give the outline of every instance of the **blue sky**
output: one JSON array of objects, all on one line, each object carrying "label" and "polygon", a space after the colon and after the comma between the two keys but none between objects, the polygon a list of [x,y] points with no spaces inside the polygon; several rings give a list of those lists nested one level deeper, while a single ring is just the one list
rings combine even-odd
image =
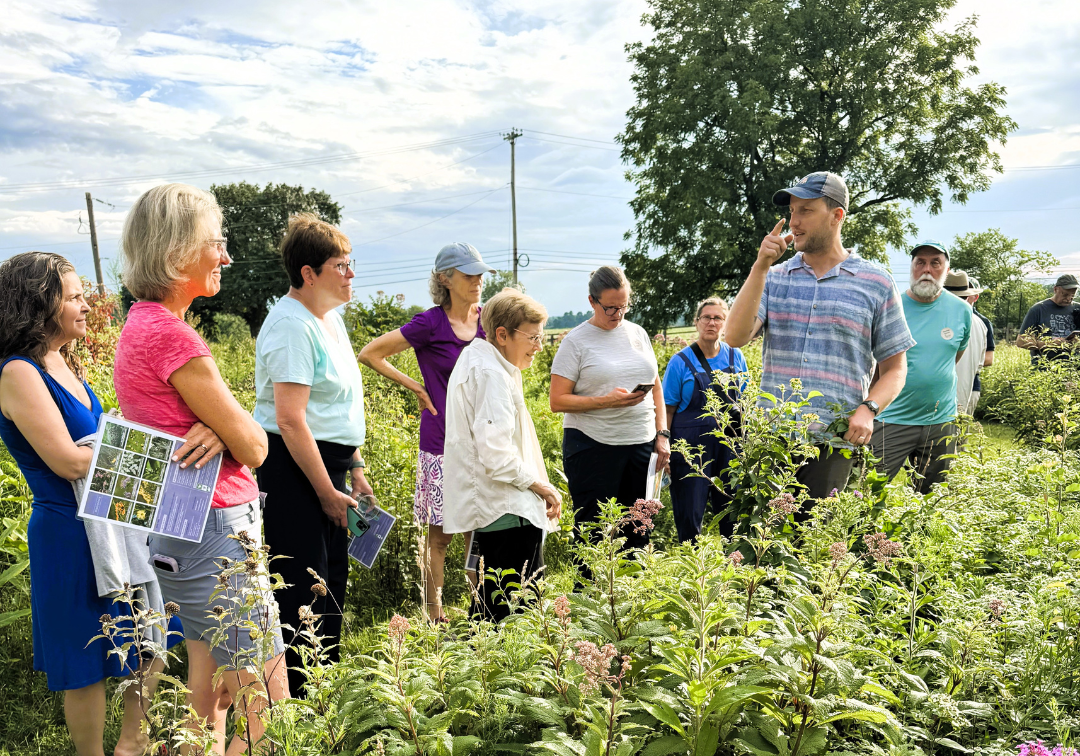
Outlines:
[{"label": "blue sky", "polygon": [[[508,267],[510,242],[509,147],[499,134],[517,126],[518,238],[528,262],[521,280],[555,314],[584,309],[587,271],[616,260],[634,220],[625,202],[632,195],[614,142],[632,98],[624,44],[643,38],[641,0],[536,0],[526,3],[419,0],[401,3],[188,2],[184,3],[59,1],[51,4],[8,2],[0,41],[0,258],[31,248],[62,252],[85,274],[92,275],[84,191],[107,203],[95,206],[103,256],[113,259],[125,209],[140,192],[169,176],[201,186],[237,180],[288,182],[326,190],[345,206],[342,227],[354,243],[360,297],[382,290],[425,303],[425,272],[442,243],[471,241],[496,268]],[[994,80],[1008,87],[1008,112],[1021,126],[1000,151],[1007,169],[990,190],[933,218],[915,211],[921,236],[944,239],[993,227],[1062,259],[1063,269],[1080,270],[1080,249],[1070,222],[1080,206],[1080,4],[1056,0],[1015,4],[963,1],[955,8],[954,21],[978,14],[980,80]],[[906,260],[898,253],[893,264],[899,281],[906,281]]]}]

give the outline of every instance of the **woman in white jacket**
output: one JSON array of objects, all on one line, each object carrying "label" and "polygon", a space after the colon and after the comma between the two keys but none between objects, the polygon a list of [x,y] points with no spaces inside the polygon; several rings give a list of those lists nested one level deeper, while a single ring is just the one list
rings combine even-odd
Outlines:
[{"label": "woman in white jacket", "polygon": [[535,429],[524,400],[521,372],[543,347],[543,326],[548,314],[542,305],[519,291],[507,288],[486,303],[480,315],[486,340],[474,339],[462,352],[451,375],[447,390],[444,465],[444,501],[454,503],[443,510],[444,533],[474,532],[474,546],[482,558],[485,572],[513,570],[515,574],[495,580],[484,580],[478,587],[482,603],[473,602],[472,612],[497,622],[510,614],[504,595],[509,582],[523,584],[543,568],[544,533],[556,529],[561,513],[561,495],[550,485]]}]

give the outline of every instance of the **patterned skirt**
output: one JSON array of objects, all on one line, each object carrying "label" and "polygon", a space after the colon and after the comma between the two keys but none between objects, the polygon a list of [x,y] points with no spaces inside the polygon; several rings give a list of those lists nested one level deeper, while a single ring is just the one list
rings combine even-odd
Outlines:
[{"label": "patterned skirt", "polygon": [[441,526],[443,522],[443,455],[436,455],[420,450],[416,470],[416,483],[414,499],[414,515],[418,524],[436,525]]}]

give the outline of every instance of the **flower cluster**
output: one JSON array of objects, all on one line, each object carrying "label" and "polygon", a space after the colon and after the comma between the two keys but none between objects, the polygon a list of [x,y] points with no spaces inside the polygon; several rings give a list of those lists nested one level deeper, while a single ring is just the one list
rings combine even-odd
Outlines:
[{"label": "flower cluster", "polygon": [[620,681],[630,668],[630,658],[627,654],[621,657],[621,668],[617,675],[610,674],[611,661],[617,656],[617,650],[610,642],[599,649],[596,644],[589,641],[580,641],[575,644],[576,650],[573,655],[573,660],[583,668],[585,673],[584,678],[579,687],[583,695],[587,695],[597,692],[602,684],[614,685]]},{"label": "flower cluster", "polygon": [[729,560],[735,567],[739,567],[743,561],[744,558],[742,552],[737,550],[732,552],[729,556]]},{"label": "flower cluster", "polygon": [[988,603],[988,608],[995,620],[999,620],[1005,612],[1006,606],[1005,602],[999,598],[991,598]]},{"label": "flower cluster", "polygon": [[554,611],[561,624],[566,624],[569,622],[571,610],[569,599],[564,595],[558,597],[554,603]]},{"label": "flower cluster", "polygon": [[893,558],[899,555],[902,550],[902,546],[898,543],[890,541],[884,532],[879,532],[862,537],[867,548],[867,552],[875,562],[888,566]]},{"label": "flower cluster", "polygon": [[637,499],[631,507],[624,521],[634,525],[634,532],[640,535],[652,530],[654,526],[652,519],[664,506],[659,500],[653,499]]},{"label": "flower cluster", "polygon": [[399,645],[404,642],[405,637],[410,629],[410,624],[408,619],[396,613],[390,621],[388,629],[390,637],[395,643]]},{"label": "flower cluster", "polygon": [[800,509],[801,505],[796,501],[791,493],[786,492],[767,502],[772,512],[767,519],[767,524],[771,525],[775,525]]},{"label": "flower cluster", "polygon": [[836,569],[849,552],[847,544],[843,542],[837,542],[830,545],[829,553],[832,560],[832,568]]},{"label": "flower cluster", "polygon": [[1058,745],[1051,749],[1043,744],[1041,740],[1038,741],[1025,743],[1018,746],[1019,756],[1080,756],[1080,753],[1074,748],[1068,746]]}]

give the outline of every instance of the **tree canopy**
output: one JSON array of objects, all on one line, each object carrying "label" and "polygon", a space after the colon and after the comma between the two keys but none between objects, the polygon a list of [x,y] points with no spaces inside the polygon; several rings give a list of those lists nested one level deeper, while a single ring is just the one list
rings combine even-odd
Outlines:
[{"label": "tree canopy", "polygon": [[781,214],[771,201],[772,193],[811,171],[828,170],[844,175],[852,196],[844,231],[845,243],[869,258],[884,259],[888,246],[902,247],[914,230],[905,201],[938,213],[946,199],[961,203],[990,185],[989,172],[1002,170],[995,147],[1016,125],[1004,112],[1004,88],[992,81],[969,87],[965,81],[976,74],[974,18],[948,31],[942,25],[955,0],[652,0],[644,21],[655,32],[652,41],[628,45],[636,100],[619,140],[637,193],[631,203],[636,225],[626,236],[635,243],[621,258],[635,289],[637,318],[655,330],[688,314],[693,302],[711,294],[736,292],[751,267],[760,241]]},{"label": "tree canopy", "polygon": [[228,252],[234,262],[222,270],[222,289],[214,298],[198,298],[189,310],[209,325],[220,312],[242,316],[254,334],[258,331],[269,310],[270,304],[289,290],[289,281],[280,261],[279,249],[290,215],[301,212],[313,212],[328,223],[339,224],[341,219],[341,207],[325,192],[281,184],[268,184],[264,187],[242,182],[224,185],[213,185],[210,189],[223,209],[224,219],[223,230],[228,239]]},{"label": "tree canopy", "polygon": [[516,288],[525,293],[525,287],[520,281],[515,285],[512,271],[500,270],[493,274],[486,274],[481,299],[482,302],[486,302],[505,288]]}]

